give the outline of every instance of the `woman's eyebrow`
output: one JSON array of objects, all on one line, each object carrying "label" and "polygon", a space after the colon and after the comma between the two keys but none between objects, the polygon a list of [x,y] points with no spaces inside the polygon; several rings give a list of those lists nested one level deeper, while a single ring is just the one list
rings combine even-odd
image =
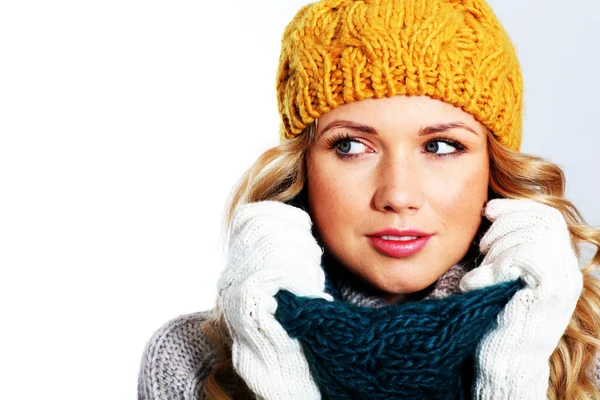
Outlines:
[{"label": "woman's eyebrow", "polygon": [[[422,127],[419,131],[419,136],[431,135],[431,134],[443,132],[454,129],[463,129],[471,132],[476,135],[479,135],[476,131],[466,124],[461,122],[455,121],[456,122],[443,123]],[[328,124],[321,132],[318,136],[321,136],[331,129],[338,128],[344,128],[364,133],[376,135],[378,134],[375,128],[368,125],[361,124],[346,120],[337,120]]]},{"label": "woman's eyebrow", "polygon": [[328,131],[335,128],[344,128],[364,133],[377,135],[377,131],[373,127],[366,125],[356,123],[351,121],[345,120],[337,120],[330,123],[323,129],[319,135],[320,137]]},{"label": "woman's eyebrow", "polygon": [[429,135],[431,134],[443,132],[454,129],[463,129],[471,132],[478,136],[476,131],[466,124],[456,121],[458,122],[454,122],[437,124],[421,128],[419,131],[419,136]]}]

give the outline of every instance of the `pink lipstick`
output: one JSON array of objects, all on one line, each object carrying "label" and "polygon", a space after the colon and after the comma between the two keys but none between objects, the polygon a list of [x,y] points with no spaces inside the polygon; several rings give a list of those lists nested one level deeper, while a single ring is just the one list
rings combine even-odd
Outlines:
[{"label": "pink lipstick", "polygon": [[385,255],[398,258],[411,256],[417,253],[423,249],[433,235],[413,229],[401,230],[391,228],[385,230],[373,233],[368,235],[370,242],[374,248]]}]

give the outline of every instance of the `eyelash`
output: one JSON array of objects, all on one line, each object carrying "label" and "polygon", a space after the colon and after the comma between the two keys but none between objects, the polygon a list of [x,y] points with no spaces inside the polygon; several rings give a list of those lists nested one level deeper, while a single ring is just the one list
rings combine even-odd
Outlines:
[{"label": "eyelash", "polygon": [[[433,142],[443,142],[455,148],[455,152],[444,154],[438,154],[426,152],[426,154],[434,158],[441,159],[451,157],[456,157],[465,152],[468,149],[460,143],[447,137],[437,137],[425,143],[425,146]],[[339,133],[327,139],[326,142],[329,149],[334,150],[341,142],[348,141],[352,141],[365,145],[358,138],[350,136],[348,133]],[[348,154],[337,152],[335,153],[342,159],[353,159],[361,156],[361,154]]]}]

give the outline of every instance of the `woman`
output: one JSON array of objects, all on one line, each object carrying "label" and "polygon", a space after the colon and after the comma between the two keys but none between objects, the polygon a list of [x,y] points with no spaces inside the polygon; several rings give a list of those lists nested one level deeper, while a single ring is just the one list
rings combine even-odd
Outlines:
[{"label": "woman", "polygon": [[[483,293],[519,279],[523,284],[504,306],[491,330],[481,328],[472,360],[472,383],[461,376],[456,391],[445,395],[489,399],[564,399],[599,398],[597,357],[600,347],[600,282],[591,274],[600,263],[600,250],[585,267],[578,266],[579,243],[600,244],[600,231],[585,224],[575,207],[564,196],[565,180],[559,166],[520,152],[522,95],[521,73],[514,49],[490,8],[482,0],[374,0],[370,1],[324,0],[301,8],[284,33],[277,83],[282,143],[262,155],[243,178],[230,203],[226,219],[230,229],[227,264],[219,281],[219,297],[216,310],[176,319],[158,331],[148,345],[140,377],[140,398],[313,398],[330,397],[319,359],[309,344],[293,335],[284,321],[290,293],[311,300],[317,308],[344,302],[363,307],[344,311],[356,313],[410,304],[431,304],[431,300],[461,299],[469,293]],[[340,398],[360,398],[358,387]],[[386,382],[371,390],[388,390]]]}]

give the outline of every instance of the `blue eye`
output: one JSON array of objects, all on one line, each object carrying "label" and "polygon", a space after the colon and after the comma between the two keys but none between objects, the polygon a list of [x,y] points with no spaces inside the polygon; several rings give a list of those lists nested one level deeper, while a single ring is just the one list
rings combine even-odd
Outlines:
[{"label": "blue eye", "polygon": [[449,154],[457,151],[457,147],[444,141],[439,140],[435,140],[427,143],[425,147],[426,151],[430,153],[441,154]]},{"label": "blue eye", "polygon": [[429,141],[425,144],[424,149],[425,153],[429,156],[440,159],[460,156],[463,153],[467,152],[467,147],[456,141],[445,137],[439,137]]},{"label": "blue eye", "polygon": [[[361,156],[361,154],[367,146],[362,143],[358,140],[352,137],[347,133],[341,133],[343,134],[338,134],[326,140],[327,145],[329,149],[334,150],[337,156],[342,159],[347,159],[356,158]],[[357,146],[362,146],[363,149],[357,148]]]},{"label": "blue eye", "polygon": [[[357,147],[356,145],[359,145],[365,147],[363,144],[355,140],[347,139],[345,139],[338,142],[337,147],[343,154],[358,154],[356,153],[351,153],[350,151],[353,147]],[[352,146],[352,144],[355,144],[355,146]]]}]

